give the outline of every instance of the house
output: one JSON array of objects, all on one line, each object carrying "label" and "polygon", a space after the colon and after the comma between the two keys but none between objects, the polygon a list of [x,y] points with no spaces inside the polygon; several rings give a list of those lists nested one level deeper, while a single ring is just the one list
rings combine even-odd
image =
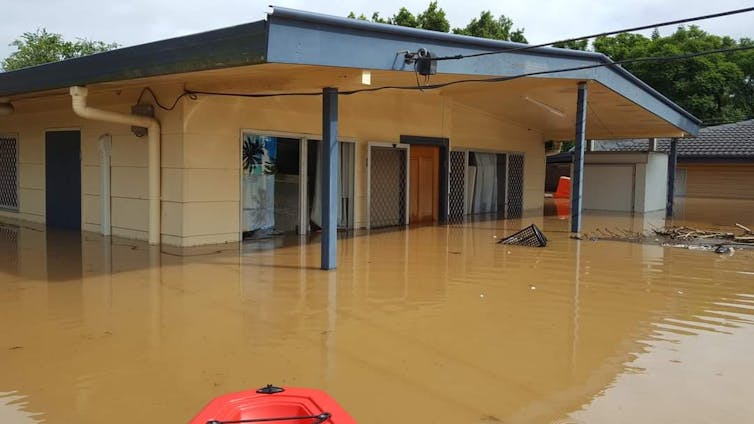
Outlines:
[{"label": "house", "polygon": [[[628,152],[600,152],[590,151],[585,154],[584,164],[583,208],[589,210],[638,213],[654,212],[664,210],[666,206],[667,168],[668,162],[667,153],[634,151]],[[545,191],[554,192],[559,177],[571,175],[573,152],[564,152],[547,158],[546,181]],[[561,199],[559,204],[564,205]]]},{"label": "house", "polygon": [[[702,128],[697,136],[677,140],[677,167],[675,179],[675,195],[682,197],[739,199],[754,200],[754,189],[751,184],[754,179],[754,119]],[[625,152],[648,152],[650,148],[650,140],[594,141],[594,151]],[[670,139],[657,139],[655,150],[666,153],[669,149]]]},{"label": "house", "polygon": [[376,228],[420,222],[445,222],[481,212],[513,217],[542,214],[546,141],[574,139],[578,92],[587,95],[588,109],[583,108],[587,138],[681,137],[696,133],[700,121],[601,54],[551,48],[531,48],[520,44],[379,24],[276,7],[265,20],[0,74],[0,219],[32,222],[183,247],[240,241],[244,237],[294,232],[303,234],[319,229],[330,235],[335,228]]}]

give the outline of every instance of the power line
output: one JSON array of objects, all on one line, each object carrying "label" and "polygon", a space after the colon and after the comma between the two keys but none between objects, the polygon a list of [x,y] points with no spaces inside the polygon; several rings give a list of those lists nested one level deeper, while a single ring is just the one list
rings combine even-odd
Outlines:
[{"label": "power line", "polygon": [[702,20],[750,12],[754,11],[754,7],[744,8],[717,13],[699,16],[639,26],[631,28],[611,31],[558,41],[532,45],[528,45],[506,49],[465,55],[446,56],[433,58],[431,60],[441,61],[446,60],[457,60],[467,58],[529,50],[548,46],[559,43],[566,43],[576,41],[586,40],[597,37],[637,31],[647,29],[685,23]]}]

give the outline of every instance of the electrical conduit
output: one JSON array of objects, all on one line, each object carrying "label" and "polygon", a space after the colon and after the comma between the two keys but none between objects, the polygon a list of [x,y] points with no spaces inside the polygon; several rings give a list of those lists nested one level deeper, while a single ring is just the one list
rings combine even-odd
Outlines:
[{"label": "electrical conduit", "polygon": [[74,86],[70,88],[73,111],[80,117],[86,119],[148,128],[148,185],[149,217],[148,238],[149,244],[160,244],[160,130],[160,123],[154,118],[120,113],[98,109],[87,106],[87,97],[88,91],[86,87]]},{"label": "electrical conduit", "polygon": [[110,134],[103,134],[98,139],[100,158],[101,182],[100,196],[101,200],[101,227],[102,235],[107,236],[111,235],[111,152],[112,144]]}]

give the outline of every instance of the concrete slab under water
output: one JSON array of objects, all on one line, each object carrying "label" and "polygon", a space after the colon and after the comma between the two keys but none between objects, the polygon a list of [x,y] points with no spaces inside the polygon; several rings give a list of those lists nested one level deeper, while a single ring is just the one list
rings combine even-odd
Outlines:
[{"label": "concrete slab under water", "polygon": [[[0,230],[0,422],[37,423],[77,423],[186,422],[206,401],[219,394],[269,383],[318,387],[330,392],[360,423],[536,423],[747,422],[754,414],[748,388],[754,376],[754,251],[732,256],[619,242],[576,241],[568,238],[568,221],[554,217],[480,222],[359,235],[341,240],[336,272],[320,272],[318,243],[284,243],[273,249],[232,246],[191,252],[163,252],[137,242],[106,239],[93,235],[4,226]],[[676,223],[752,224],[752,201],[726,217],[699,209],[720,204],[688,206]],[[507,235],[532,222],[542,228],[551,243],[543,249],[497,245],[493,237]],[[584,228],[631,225],[634,230],[663,217],[592,214],[585,216]]]}]

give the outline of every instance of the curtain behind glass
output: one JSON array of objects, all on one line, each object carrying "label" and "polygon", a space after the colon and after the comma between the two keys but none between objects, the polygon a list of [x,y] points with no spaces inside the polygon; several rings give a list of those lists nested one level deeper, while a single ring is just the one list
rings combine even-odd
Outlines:
[{"label": "curtain behind glass", "polygon": [[[354,143],[349,143],[339,142],[339,192],[338,196],[339,201],[337,222],[338,228],[346,228],[350,227],[350,217],[353,213],[353,198],[354,160]],[[315,185],[310,207],[311,207],[310,220],[316,226],[321,227],[321,204],[322,198],[321,189],[322,167],[321,148],[322,142],[317,142],[314,146],[316,157]],[[313,146],[310,144],[310,150]]]},{"label": "curtain behind glass", "polygon": [[495,212],[497,207],[497,155],[494,153],[486,153],[472,152],[476,162],[476,175],[474,187],[474,193],[472,209],[473,214]]}]

